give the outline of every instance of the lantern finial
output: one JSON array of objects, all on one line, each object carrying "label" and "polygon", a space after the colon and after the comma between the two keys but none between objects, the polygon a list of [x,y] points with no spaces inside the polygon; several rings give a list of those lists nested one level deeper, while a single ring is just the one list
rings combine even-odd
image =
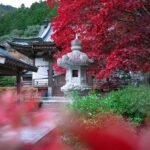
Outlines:
[{"label": "lantern finial", "polygon": [[78,37],[78,33],[77,32],[75,38],[77,41]]}]

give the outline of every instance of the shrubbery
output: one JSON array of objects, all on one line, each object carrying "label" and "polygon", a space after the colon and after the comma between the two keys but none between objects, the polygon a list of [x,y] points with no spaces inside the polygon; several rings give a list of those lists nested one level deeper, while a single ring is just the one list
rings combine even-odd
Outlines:
[{"label": "shrubbery", "polygon": [[15,76],[11,77],[7,76],[1,76],[0,79],[0,86],[2,87],[11,86],[15,86],[16,81],[16,77]]},{"label": "shrubbery", "polygon": [[94,92],[92,92],[87,96],[81,96],[81,97],[75,92],[74,91],[71,95],[72,99],[73,99],[73,103],[69,106],[70,109],[80,113],[89,113],[87,114],[92,115],[96,113],[99,107],[99,99],[98,95]]},{"label": "shrubbery", "polygon": [[92,116],[98,113],[103,113],[107,112],[116,113],[123,116],[123,117],[128,119],[136,123],[142,123],[145,117],[149,115],[150,99],[150,88],[145,86],[133,87],[130,86],[123,89],[117,90],[119,91],[114,91],[105,96],[99,96],[95,93],[90,93],[88,96],[80,97],[76,94],[74,92],[73,97],[73,102],[70,106],[71,110],[90,115]]}]

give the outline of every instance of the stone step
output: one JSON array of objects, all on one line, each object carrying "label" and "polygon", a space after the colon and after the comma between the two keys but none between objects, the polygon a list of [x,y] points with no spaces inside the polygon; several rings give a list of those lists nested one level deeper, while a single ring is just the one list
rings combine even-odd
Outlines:
[{"label": "stone step", "polygon": [[65,97],[42,97],[41,100],[43,103],[70,103],[70,100]]},{"label": "stone step", "polygon": [[63,111],[66,105],[70,103],[70,100],[66,99],[68,98],[62,97],[48,97],[50,98],[45,98],[40,101],[44,102],[42,104],[42,108],[48,108],[49,111],[54,112],[58,112]]},{"label": "stone step", "polygon": [[52,102],[50,103],[43,103],[41,108],[45,108],[44,109],[46,108],[49,112],[63,112],[65,110],[68,103],[56,103]]}]

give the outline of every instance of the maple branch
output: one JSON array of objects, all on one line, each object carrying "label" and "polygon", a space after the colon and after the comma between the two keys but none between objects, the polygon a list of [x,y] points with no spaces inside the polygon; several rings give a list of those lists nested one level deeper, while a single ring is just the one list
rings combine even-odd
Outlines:
[{"label": "maple branch", "polygon": [[149,15],[150,15],[150,13],[144,5],[143,7],[144,11]]},{"label": "maple branch", "polygon": [[126,22],[130,23],[134,23],[134,21],[125,20],[121,19],[117,19],[117,21]]}]

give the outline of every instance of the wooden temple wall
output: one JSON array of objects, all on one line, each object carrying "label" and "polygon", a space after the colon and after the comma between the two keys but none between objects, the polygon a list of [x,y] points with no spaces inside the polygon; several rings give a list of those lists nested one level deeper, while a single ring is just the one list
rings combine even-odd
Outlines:
[{"label": "wooden temple wall", "polygon": [[144,75],[144,84],[148,86],[150,86],[150,72],[146,73]]}]

